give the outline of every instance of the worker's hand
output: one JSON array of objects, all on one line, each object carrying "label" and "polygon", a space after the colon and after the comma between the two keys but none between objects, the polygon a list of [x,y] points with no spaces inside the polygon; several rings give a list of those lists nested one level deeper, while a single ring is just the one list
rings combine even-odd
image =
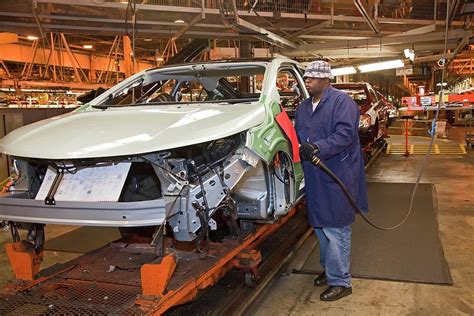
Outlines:
[{"label": "worker's hand", "polygon": [[311,161],[313,157],[319,153],[319,147],[315,144],[306,142],[308,143],[302,143],[299,149],[300,151],[300,156],[302,160]]}]

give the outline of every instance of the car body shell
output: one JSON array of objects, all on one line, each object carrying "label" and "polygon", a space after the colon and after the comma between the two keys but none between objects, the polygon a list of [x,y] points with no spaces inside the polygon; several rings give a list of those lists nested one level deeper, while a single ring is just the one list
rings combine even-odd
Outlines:
[{"label": "car body shell", "polygon": [[[282,112],[281,98],[276,86],[278,73],[283,69],[292,69],[301,87],[302,98],[308,97],[300,72],[302,67],[294,61],[284,58],[277,58],[267,61],[238,61],[198,63],[210,69],[224,64],[231,65],[246,63],[259,65],[266,68],[259,100],[225,103],[179,103],[159,105],[125,106],[105,108],[96,108],[111,95],[145,75],[168,70],[188,69],[191,65],[184,65],[146,70],[135,75],[116,85],[87,104],[70,113],[22,127],[10,133],[0,141],[0,151],[11,157],[52,161],[87,159],[108,159],[112,157],[140,155],[187,146],[223,138],[240,133],[245,133],[246,137],[243,164],[255,166],[259,161],[267,165],[271,164],[277,153],[283,153],[288,157],[294,157],[288,137],[276,121],[275,117]],[[54,205],[45,205],[45,201],[26,198],[24,194],[12,191],[0,197],[0,220],[33,223],[69,224],[76,225],[130,227],[160,225],[166,220],[166,203],[161,199],[149,201],[127,202],[99,202],[59,201]],[[291,194],[293,200],[282,209],[275,211],[273,219],[285,214],[296,200],[302,196],[303,176],[300,161],[291,161],[292,174],[294,181]],[[235,167],[236,173],[244,169]]]},{"label": "car body shell", "polygon": [[396,106],[386,98],[383,94],[378,91],[376,91],[377,94],[379,98],[383,103],[385,108],[388,115],[388,126],[391,126],[395,120],[399,117],[399,112]]},{"label": "car body shell", "polygon": [[368,149],[371,145],[382,138],[387,127],[388,117],[387,109],[385,103],[378,97],[374,88],[367,82],[351,82],[347,83],[336,83],[332,85],[336,88],[345,91],[357,91],[366,97],[360,101],[359,100],[355,100],[359,107],[361,118],[360,123],[364,122],[364,118],[370,118],[370,123],[364,126],[360,125],[359,128],[359,136],[361,145],[364,149]]}]

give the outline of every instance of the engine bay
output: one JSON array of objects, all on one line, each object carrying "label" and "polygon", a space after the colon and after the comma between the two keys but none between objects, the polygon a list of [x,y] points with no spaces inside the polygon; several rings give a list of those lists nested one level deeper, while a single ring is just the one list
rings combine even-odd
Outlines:
[{"label": "engine bay", "polygon": [[[77,193],[83,186],[86,194],[94,195],[94,190],[103,190],[106,185],[120,183],[121,187],[116,196],[105,201],[127,206],[134,203],[164,203],[163,210],[154,209],[164,219],[153,225],[141,225],[128,222],[129,216],[123,216],[123,225],[118,225],[123,233],[153,231],[155,245],[163,235],[172,233],[175,240],[185,242],[194,241],[198,250],[203,251],[211,238],[242,238],[246,231],[251,231],[254,224],[260,222],[271,222],[283,215],[289,210],[295,198],[294,175],[291,162],[285,153],[279,152],[269,164],[265,162],[245,145],[245,133],[240,133],[226,138],[184,147],[140,155],[95,159],[70,160],[65,161],[11,157],[12,168],[17,176],[8,191],[12,198],[38,200],[50,208],[62,203],[99,204],[106,200],[90,200]],[[46,223],[32,216],[26,225],[32,231]],[[68,181],[75,182],[68,186],[63,184]],[[78,173],[85,176],[77,178]]]}]

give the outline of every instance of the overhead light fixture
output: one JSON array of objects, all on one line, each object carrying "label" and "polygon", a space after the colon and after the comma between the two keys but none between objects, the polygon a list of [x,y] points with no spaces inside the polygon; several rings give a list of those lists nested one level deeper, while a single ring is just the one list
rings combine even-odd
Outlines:
[{"label": "overhead light fixture", "polygon": [[180,19],[178,19],[174,21],[174,23],[179,24],[184,24],[185,23],[184,20]]},{"label": "overhead light fixture", "polygon": [[402,60],[398,59],[399,60],[394,60],[382,62],[363,65],[358,66],[359,71],[362,73],[377,71],[399,68],[405,67],[404,66],[404,64]]},{"label": "overhead light fixture", "polygon": [[437,83],[436,86],[440,87],[443,86],[443,87],[447,86],[447,82],[443,82],[441,85],[441,83]]},{"label": "overhead light fixture", "polygon": [[120,3],[124,4],[128,4],[128,1],[120,1]]},{"label": "overhead light fixture", "polygon": [[31,40],[38,40],[38,37],[34,36],[30,36],[32,35],[26,37],[28,38],[26,39]]},{"label": "overhead light fixture", "polygon": [[90,44],[87,44],[83,45],[83,48],[86,49],[92,49],[93,47],[94,46]]},{"label": "overhead light fixture", "polygon": [[351,66],[349,67],[343,67],[339,68],[331,69],[331,72],[333,76],[338,76],[345,75],[354,74],[357,72],[355,67]]},{"label": "overhead light fixture", "polygon": [[413,49],[404,49],[404,54],[405,58],[406,58],[413,62],[415,58],[415,53]]},{"label": "overhead light fixture", "polygon": [[150,42],[153,40],[150,38],[145,38],[144,41],[146,42]]},{"label": "overhead light fixture", "polygon": [[159,61],[164,61],[164,58],[161,57],[157,57],[156,60]]}]

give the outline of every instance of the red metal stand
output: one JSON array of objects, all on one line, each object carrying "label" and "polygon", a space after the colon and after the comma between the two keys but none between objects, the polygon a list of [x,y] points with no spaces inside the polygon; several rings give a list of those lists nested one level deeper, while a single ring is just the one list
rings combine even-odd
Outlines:
[{"label": "red metal stand", "polygon": [[405,133],[405,151],[404,156],[407,157],[410,155],[409,148],[409,140],[408,135],[409,137],[409,131],[410,121],[408,118],[404,121]]}]

